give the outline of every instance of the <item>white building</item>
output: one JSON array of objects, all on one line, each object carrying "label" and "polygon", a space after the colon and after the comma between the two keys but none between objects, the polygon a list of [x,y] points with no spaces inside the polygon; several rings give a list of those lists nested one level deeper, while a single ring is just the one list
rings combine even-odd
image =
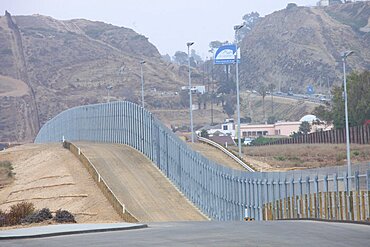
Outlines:
[{"label": "white building", "polygon": [[[206,92],[206,89],[204,85],[200,86],[192,86],[191,90],[192,94],[198,94],[196,93],[203,94]],[[185,86],[181,87],[181,90],[189,90],[189,87],[188,86]]]}]

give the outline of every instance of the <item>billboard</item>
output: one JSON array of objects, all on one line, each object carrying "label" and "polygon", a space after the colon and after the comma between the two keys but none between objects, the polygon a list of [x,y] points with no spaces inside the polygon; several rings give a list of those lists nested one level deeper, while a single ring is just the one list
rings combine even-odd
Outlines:
[{"label": "billboard", "polygon": [[[219,64],[223,65],[228,64],[234,64],[235,62],[235,54],[236,48],[235,44],[231,44],[229,45],[224,45],[218,48],[214,56],[214,64]],[[237,61],[239,64],[240,62],[240,48],[238,48]]]}]

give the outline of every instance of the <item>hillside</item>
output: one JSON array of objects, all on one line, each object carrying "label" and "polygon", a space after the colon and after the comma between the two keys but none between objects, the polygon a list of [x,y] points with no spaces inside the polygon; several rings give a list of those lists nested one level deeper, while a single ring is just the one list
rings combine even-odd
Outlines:
[{"label": "hillside", "polygon": [[22,202],[32,202],[38,210],[47,207],[54,212],[61,208],[67,210],[75,214],[77,223],[89,223],[118,222],[122,220],[102,193],[82,163],[69,151],[63,148],[61,144],[43,145],[27,144],[8,149],[0,152],[0,162],[5,161],[10,161],[14,167],[14,181],[4,187],[0,186],[0,210],[4,211],[9,210],[10,206]]},{"label": "hillside", "polygon": [[[127,28],[119,27],[104,23],[78,19],[79,20],[60,21],[49,17],[37,15],[27,16],[12,16],[8,13],[0,18],[0,76],[1,90],[0,94],[1,116],[0,129],[0,141],[13,142],[32,141],[39,129],[46,121],[65,109],[78,105],[105,102],[109,100],[129,100],[135,102],[140,102],[140,61],[145,60],[144,66],[146,91],[154,95],[148,99],[148,107],[160,97],[160,92],[176,91],[187,82],[186,74],[177,66],[164,62],[155,46],[150,43],[147,38]],[[23,90],[15,94],[7,89],[15,78]],[[113,86],[108,98],[107,85]]]},{"label": "hillside", "polygon": [[263,18],[249,34],[245,36],[241,43],[242,61],[240,68],[241,83],[248,88],[257,88],[260,83],[275,84],[277,89],[287,92],[290,86],[296,92],[304,93],[308,85],[313,85],[317,92],[328,93],[328,86],[339,85],[342,81],[342,65],[340,52],[346,50],[352,50],[356,53],[348,59],[348,71],[370,69],[370,31],[369,27],[370,1],[351,3],[326,7],[296,7],[275,12]]}]

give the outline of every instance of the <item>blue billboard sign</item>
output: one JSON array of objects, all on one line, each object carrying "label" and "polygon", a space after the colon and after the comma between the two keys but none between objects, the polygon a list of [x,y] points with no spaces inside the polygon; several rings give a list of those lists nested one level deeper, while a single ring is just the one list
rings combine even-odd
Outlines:
[{"label": "blue billboard sign", "polygon": [[[234,64],[235,62],[235,58],[236,46],[233,44],[229,45],[224,45],[218,48],[215,54],[214,59],[214,64],[219,64],[223,65],[228,64]],[[238,53],[237,58],[238,56],[237,62],[240,63],[240,49],[238,49]]]}]

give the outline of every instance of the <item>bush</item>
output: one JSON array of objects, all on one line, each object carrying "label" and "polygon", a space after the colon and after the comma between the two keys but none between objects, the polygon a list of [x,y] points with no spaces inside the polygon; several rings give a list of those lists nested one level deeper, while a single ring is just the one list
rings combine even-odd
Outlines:
[{"label": "bush", "polygon": [[29,223],[27,224],[34,223],[38,223],[52,218],[52,215],[49,209],[48,208],[44,208],[39,211],[30,215],[26,216],[25,218],[21,220],[21,223]]},{"label": "bush", "polygon": [[1,226],[14,225],[21,223],[21,220],[27,216],[31,215],[34,211],[34,207],[33,203],[23,202],[11,206],[10,211],[11,212],[7,213],[2,212],[0,216],[1,216],[0,223]]},{"label": "bush", "polygon": [[0,227],[6,226],[7,225],[6,214],[6,213],[1,210],[0,211]]},{"label": "bush", "polygon": [[59,209],[56,213],[54,220],[59,223],[76,223],[74,216],[69,212],[65,210],[61,210]]},{"label": "bush", "polygon": [[0,168],[2,168],[6,170],[8,174],[9,179],[10,178],[14,176],[13,169],[14,169],[12,163],[9,161],[0,161]]}]

